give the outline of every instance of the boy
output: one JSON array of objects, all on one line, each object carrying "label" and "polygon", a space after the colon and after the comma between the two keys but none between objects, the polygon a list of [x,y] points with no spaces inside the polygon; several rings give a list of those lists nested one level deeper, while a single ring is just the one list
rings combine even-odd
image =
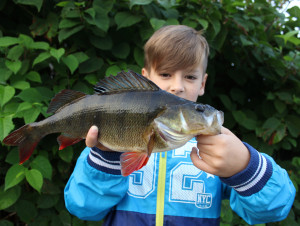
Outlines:
[{"label": "boy", "polygon": [[[105,225],[180,225],[189,223],[203,225],[220,225],[220,216],[221,200],[229,197],[231,206],[242,218],[250,224],[254,224],[281,220],[286,217],[293,203],[295,195],[295,189],[285,170],[281,169],[269,156],[259,153],[251,146],[242,142],[226,128],[222,128],[222,134],[211,136],[197,136],[182,147],[168,152],[152,154],[146,166],[127,177],[121,177],[119,158],[121,153],[112,152],[97,142],[98,130],[94,125],[88,133],[86,140],[87,147],[82,153],[65,189],[65,198],[66,206],[71,213],[82,219],[89,220],[99,220],[105,218]],[[157,84],[160,88],[178,96],[195,102],[198,97],[204,94],[207,77],[205,73],[209,51],[208,45],[204,37],[198,32],[191,28],[181,25],[163,27],[155,32],[145,45],[145,65],[142,71],[143,75]]]}]

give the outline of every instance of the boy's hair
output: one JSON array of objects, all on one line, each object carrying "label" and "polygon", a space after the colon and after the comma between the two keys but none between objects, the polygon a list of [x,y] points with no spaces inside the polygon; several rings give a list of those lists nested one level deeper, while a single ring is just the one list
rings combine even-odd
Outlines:
[{"label": "boy's hair", "polygon": [[169,25],[161,28],[155,32],[147,42],[144,47],[144,51],[145,55],[144,60],[144,66],[149,73],[152,67],[156,71],[164,71],[168,73],[174,72],[178,70],[189,69],[193,69],[200,64],[202,64],[203,74],[204,75],[206,71],[207,64],[209,52],[209,48],[208,44],[206,40],[202,35],[202,31],[197,31],[190,27],[183,25]]}]

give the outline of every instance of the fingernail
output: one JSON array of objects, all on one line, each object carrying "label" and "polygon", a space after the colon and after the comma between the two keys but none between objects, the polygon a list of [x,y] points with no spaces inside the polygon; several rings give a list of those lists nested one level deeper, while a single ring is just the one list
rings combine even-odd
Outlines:
[{"label": "fingernail", "polygon": [[202,158],[199,153],[199,149],[197,148],[196,147],[197,153],[197,157],[198,155],[199,159],[203,159]]},{"label": "fingernail", "polygon": [[94,125],[91,127],[91,131],[94,132],[98,132],[98,127]]}]

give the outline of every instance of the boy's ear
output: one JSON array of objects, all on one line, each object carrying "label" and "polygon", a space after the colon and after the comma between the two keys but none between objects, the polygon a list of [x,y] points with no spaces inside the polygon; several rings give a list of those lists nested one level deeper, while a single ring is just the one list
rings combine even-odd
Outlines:
[{"label": "boy's ear", "polygon": [[205,87],[208,75],[207,72],[203,77],[201,85],[199,92],[199,96],[202,96],[205,92]]},{"label": "boy's ear", "polygon": [[149,75],[147,70],[145,69],[147,68],[142,68],[142,72],[141,70],[143,76],[147,78],[148,78]]}]

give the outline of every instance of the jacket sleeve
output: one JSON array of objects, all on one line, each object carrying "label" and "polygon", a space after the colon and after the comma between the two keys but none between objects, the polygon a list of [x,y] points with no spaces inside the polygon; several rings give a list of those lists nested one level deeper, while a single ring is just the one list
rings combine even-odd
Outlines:
[{"label": "jacket sleeve", "polygon": [[246,169],[239,173],[229,178],[219,178],[231,188],[230,197],[230,202],[231,208],[249,224],[255,224],[280,221],[286,218],[293,204],[295,196],[295,188],[286,171],[276,164],[274,160],[268,155],[260,153],[252,147],[246,143],[244,143],[248,149],[251,155],[250,161]]},{"label": "jacket sleeve", "polygon": [[116,152],[112,152],[102,151],[96,148],[86,148],[81,154],[77,161],[75,168],[66,186],[64,191],[65,205],[69,212],[81,219],[86,220],[94,220],[94,221],[103,219],[106,215],[125,195],[128,189],[128,177],[124,177],[121,175],[120,164],[120,153]]}]

